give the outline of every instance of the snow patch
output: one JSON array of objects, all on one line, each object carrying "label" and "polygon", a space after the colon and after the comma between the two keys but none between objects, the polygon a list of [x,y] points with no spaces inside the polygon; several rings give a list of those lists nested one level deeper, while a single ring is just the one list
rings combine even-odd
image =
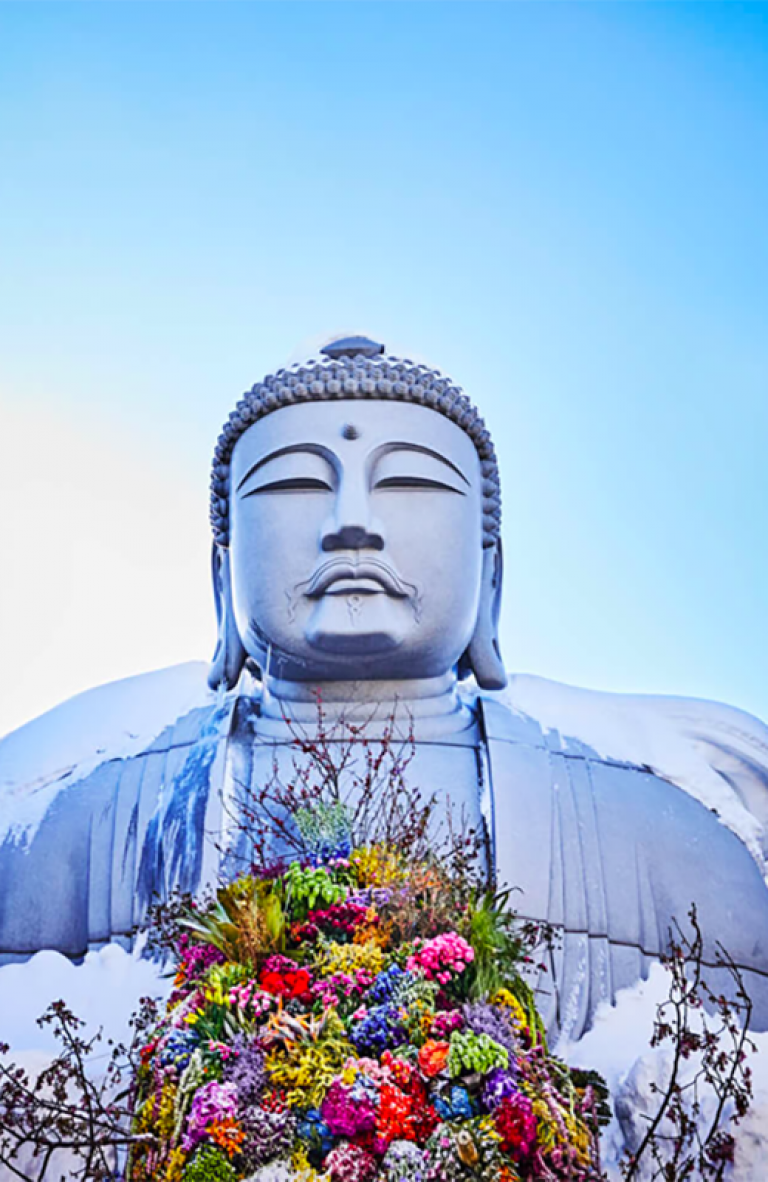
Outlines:
[{"label": "snow patch", "polygon": [[140,959],[140,952],[129,953],[121,946],[113,943],[87,954],[82,964],[77,965],[58,952],[47,950],[39,952],[23,963],[6,965],[0,968],[0,1040],[10,1044],[12,1060],[19,1056],[49,1055],[58,1048],[49,1026],[39,1027],[36,1021],[54,1001],[63,1000],[73,1012],[88,1023],[84,1032],[89,1037],[102,1027],[103,1038],[100,1048],[105,1049],[106,1039],[125,1042],[130,1038],[129,1021],[141,997],[166,998],[170,993],[172,982],[155,963]]}]

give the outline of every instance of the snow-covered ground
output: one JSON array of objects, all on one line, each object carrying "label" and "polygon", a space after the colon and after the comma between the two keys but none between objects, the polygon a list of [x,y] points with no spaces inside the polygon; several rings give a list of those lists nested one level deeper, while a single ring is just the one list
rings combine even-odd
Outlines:
[{"label": "snow-covered ground", "polygon": [[[603,1164],[612,1182],[620,1181],[619,1161],[626,1146],[636,1148],[646,1126],[646,1118],[658,1111],[658,1098],[651,1085],[663,1086],[669,1069],[669,1044],[651,1049],[649,1045],[657,1006],[668,997],[669,976],[660,964],[654,964],[647,979],[630,989],[618,991],[615,1005],[604,1004],[598,1009],[593,1028],[578,1041],[562,1043],[554,1049],[569,1065],[599,1071],[609,1086],[614,1117],[602,1138]],[[754,1089],[754,1101],[747,1116],[739,1126],[729,1126],[736,1138],[735,1165],[724,1176],[731,1182],[765,1182],[768,1177],[768,1033],[752,1036],[759,1050],[750,1057]],[[701,1130],[708,1128],[714,1106],[714,1097],[703,1093],[700,1123]]]},{"label": "snow-covered ground", "polygon": [[[129,1043],[131,1034],[129,1022],[142,997],[167,998],[171,987],[170,979],[161,975],[158,966],[112,943],[97,952],[89,953],[82,964],[76,965],[55,951],[42,951],[23,964],[6,965],[0,969],[0,1042],[8,1042],[12,1048],[6,1059],[24,1068],[33,1080],[46,1067],[57,1047],[50,1025],[39,1027],[37,1020],[55,1000],[63,1000],[75,1014],[87,1023],[81,1034],[87,1038],[101,1030],[102,1040],[95,1048],[92,1062],[93,1074],[97,1075],[111,1052],[106,1040]],[[69,1159],[63,1152],[54,1161],[54,1175],[65,1177],[69,1174]],[[16,1163],[17,1167],[33,1170],[40,1162],[25,1152]],[[9,1169],[0,1165],[0,1182],[11,1182],[14,1176]]]},{"label": "snow-covered ground", "polygon": [[118,944],[110,944],[98,951],[88,953],[83,963],[77,966],[60,953],[49,950],[39,952],[24,963],[0,967],[0,1040],[10,1043],[15,1050],[50,1053],[56,1046],[49,1026],[40,1028],[36,1021],[53,1001],[64,1000],[75,1014],[87,1021],[89,1031],[93,1032],[102,1027],[108,1037],[125,1042],[129,1037],[128,1021],[140,998],[145,996],[166,998],[172,985],[153,962],[127,952]]}]

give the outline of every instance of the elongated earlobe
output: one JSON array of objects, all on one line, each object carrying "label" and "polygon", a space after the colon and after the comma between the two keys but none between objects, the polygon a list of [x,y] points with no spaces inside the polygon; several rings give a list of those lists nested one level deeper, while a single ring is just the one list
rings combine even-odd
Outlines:
[{"label": "elongated earlobe", "polygon": [[502,555],[501,540],[484,551],[481,591],[477,622],[473,636],[459,666],[460,675],[473,674],[480,688],[490,690],[503,689],[507,683],[507,677],[500,651],[498,636],[498,622],[501,602],[502,582]]},{"label": "elongated earlobe", "polygon": [[247,657],[235,621],[232,600],[229,554],[228,549],[214,543],[212,553],[212,577],[218,629],[217,642],[208,677],[210,688],[217,689],[222,685],[227,689],[234,687],[240,678]]}]

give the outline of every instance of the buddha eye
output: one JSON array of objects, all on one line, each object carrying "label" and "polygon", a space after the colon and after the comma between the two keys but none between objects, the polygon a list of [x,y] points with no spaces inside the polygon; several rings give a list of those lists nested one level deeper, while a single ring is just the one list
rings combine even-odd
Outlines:
[{"label": "buddha eye", "polygon": [[441,481],[430,478],[418,476],[403,476],[385,477],[377,481],[374,486],[374,490],[409,490],[444,491],[464,495],[461,490]]},{"label": "buddha eye", "polygon": [[272,481],[254,488],[243,494],[243,498],[266,493],[332,492],[332,488],[327,482],[321,479],[312,477],[292,477]]}]

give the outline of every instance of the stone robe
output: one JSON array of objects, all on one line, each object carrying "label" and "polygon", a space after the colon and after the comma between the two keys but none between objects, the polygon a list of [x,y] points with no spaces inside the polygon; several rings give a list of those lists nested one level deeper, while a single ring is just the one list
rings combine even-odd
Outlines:
[{"label": "stone robe", "polygon": [[[744,972],[755,1006],[754,1027],[768,1029],[768,889],[753,851],[704,802],[641,763],[635,750],[632,761],[610,756],[498,699],[468,694],[454,725],[418,744],[412,772],[427,790],[447,791],[474,824],[485,824],[498,881],[520,889],[512,898],[522,917],[552,923],[560,932],[546,969],[536,981],[547,1025],[573,1039],[587,1029],[598,1005],[646,975],[650,964],[665,947],[673,918],[682,923],[695,900],[706,940],[705,959],[711,963],[719,940]],[[290,749],[260,718],[258,685],[217,698],[206,691],[198,669],[191,704],[165,725],[155,723],[156,737],[116,756],[91,737],[74,763],[58,764],[43,717],[0,742],[0,818],[6,823],[0,851],[0,963],[22,959],[41,948],[54,948],[75,959],[114,938],[128,944],[151,899],[176,887],[193,892],[218,878],[221,843],[240,786],[262,782],[276,753]],[[748,760],[742,746],[721,775],[724,788],[759,811],[768,780],[768,761]],[[123,707],[129,715],[135,696],[147,691],[146,677],[124,682]],[[36,751],[53,771],[24,780],[23,768],[34,766]],[[762,830],[754,813],[743,809],[744,818],[755,822],[745,837],[754,844]],[[760,724],[748,719],[754,739],[748,751],[760,748]],[[153,693],[161,699],[165,672],[154,675]],[[88,694],[94,712],[109,687]],[[717,761],[699,751],[699,766],[712,768]],[[552,697],[576,692],[549,684]]]}]

